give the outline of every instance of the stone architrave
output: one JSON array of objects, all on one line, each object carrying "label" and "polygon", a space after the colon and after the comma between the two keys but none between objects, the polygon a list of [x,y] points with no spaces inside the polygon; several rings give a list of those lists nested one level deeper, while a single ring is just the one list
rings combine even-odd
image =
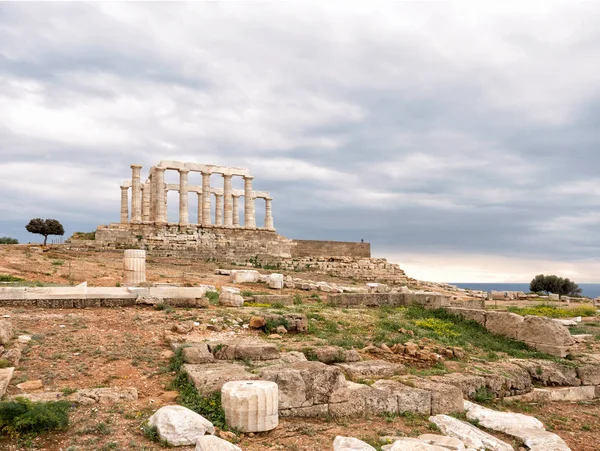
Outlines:
[{"label": "stone architrave", "polygon": [[123,267],[124,271],[123,280],[123,285],[128,286],[135,286],[146,281],[145,266],[146,255],[145,250],[125,250],[124,253]]},{"label": "stone architrave", "polygon": [[228,426],[239,429],[244,432],[262,432],[272,430],[278,426],[278,387],[275,382],[260,380],[247,380],[243,381],[233,381],[225,383],[221,390],[221,400]]},{"label": "stone architrave", "polygon": [[167,221],[166,218],[166,211],[165,206],[166,202],[164,185],[165,186],[164,180],[164,176],[165,168],[158,166],[155,171],[156,182],[156,198],[155,205],[156,217],[155,222],[159,225],[165,225]]},{"label": "stone architrave", "polygon": [[201,225],[211,225],[211,199],[210,184],[210,180],[211,172],[201,172],[202,176],[202,212]]},{"label": "stone architrave", "polygon": [[131,223],[141,223],[141,194],[140,177],[141,165],[134,164],[131,165],[132,173],[132,182],[131,219]]},{"label": "stone architrave", "polygon": [[187,226],[189,223],[188,200],[188,176],[189,170],[184,168],[179,170],[180,177],[179,194],[179,226]]},{"label": "stone architrave", "polygon": [[224,203],[224,225],[229,227],[233,225],[233,209],[232,186],[232,175],[228,174],[223,174],[224,187],[223,191]]},{"label": "stone architrave", "polygon": [[223,195],[219,194],[215,194],[215,225],[220,226],[224,225],[223,224]]},{"label": "stone architrave", "polygon": [[245,203],[244,208],[244,218],[245,224],[243,225],[247,228],[256,228],[255,211],[255,200],[253,194],[252,188],[252,184],[253,176],[244,176],[244,199]]},{"label": "stone architrave", "polygon": [[239,218],[239,195],[233,195],[233,210],[232,212],[233,216],[232,223],[233,227],[239,227],[240,223]]},{"label": "stone architrave", "polygon": [[122,224],[126,224],[129,222],[128,203],[128,186],[120,186],[121,190],[121,204],[120,221]]},{"label": "stone architrave", "polygon": [[151,185],[149,181],[147,181],[141,186],[142,190],[142,222],[150,222],[150,205]]}]

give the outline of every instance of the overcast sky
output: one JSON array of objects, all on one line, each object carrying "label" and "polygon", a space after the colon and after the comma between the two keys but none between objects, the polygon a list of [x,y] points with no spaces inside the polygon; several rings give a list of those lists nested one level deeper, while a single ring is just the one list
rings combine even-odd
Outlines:
[{"label": "overcast sky", "polygon": [[[121,181],[131,177],[130,163],[142,164],[144,179],[148,168],[163,159],[246,167],[255,175],[254,189],[271,191],[277,232],[292,238],[370,241],[373,253],[399,263],[411,277],[440,281],[527,281],[540,272],[557,273],[580,282],[600,282],[600,6],[600,2],[354,2],[101,3],[0,3],[0,236],[12,236],[24,242],[41,240],[25,231],[24,226],[32,217],[55,218],[64,224],[67,235],[119,220]],[[177,218],[176,193],[170,193],[170,221]],[[200,175],[191,175],[191,183],[200,183]]]}]

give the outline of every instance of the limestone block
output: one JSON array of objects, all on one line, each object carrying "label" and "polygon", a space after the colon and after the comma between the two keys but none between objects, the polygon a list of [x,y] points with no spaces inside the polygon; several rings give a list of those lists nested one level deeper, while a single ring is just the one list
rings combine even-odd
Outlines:
[{"label": "limestone block", "polygon": [[[448,451],[448,448],[435,445],[428,444],[421,440],[413,438],[400,438],[395,441],[389,449],[391,451]],[[464,450],[464,446],[462,449]]]},{"label": "limestone block", "polygon": [[206,435],[199,438],[196,443],[195,451],[242,451],[241,448],[227,441],[213,435]]},{"label": "limestone block", "polygon": [[454,307],[448,307],[447,310],[452,313],[462,317],[466,320],[474,321],[485,327],[486,319],[486,311],[479,309],[473,309]]},{"label": "limestone block", "polygon": [[343,417],[358,417],[366,414],[366,400],[368,393],[373,389],[367,385],[351,382],[347,382],[346,388],[331,396],[329,402],[329,415],[336,418]]},{"label": "limestone block", "polygon": [[232,293],[228,291],[222,291],[219,297],[219,305],[230,307],[242,307],[244,303],[244,299],[241,295]]},{"label": "limestone block", "polygon": [[74,287],[26,287],[25,295],[25,299],[70,299],[85,298],[86,296],[87,288],[76,286]]},{"label": "limestone block", "polygon": [[494,334],[505,336],[516,340],[518,333],[524,322],[524,318],[520,315],[508,312],[496,312],[488,311],[486,314],[486,319],[485,326],[488,331]]},{"label": "limestone block", "polygon": [[4,395],[13,376],[15,367],[8,367],[6,368],[0,368],[0,397],[1,399]]},{"label": "limestone block", "polygon": [[568,387],[553,389],[543,389],[535,388],[532,392],[522,395],[506,398],[505,401],[536,402],[571,402],[588,401],[596,399],[596,386],[580,386],[578,387]]},{"label": "limestone block", "polygon": [[4,344],[8,343],[8,341],[12,339],[14,335],[14,331],[11,323],[7,321],[3,320],[0,320],[0,344]]},{"label": "limestone block", "polygon": [[274,273],[269,275],[269,278],[267,283],[270,288],[275,289],[283,289],[284,285],[284,276],[285,275],[281,274]]},{"label": "limestone block", "polygon": [[227,425],[245,432],[260,432],[272,430],[278,426],[278,386],[274,382],[259,380],[234,381],[224,384],[221,390],[221,400],[225,415]]},{"label": "limestone block", "polygon": [[578,378],[581,380],[581,385],[600,385],[600,365],[585,365],[579,367],[576,369]]},{"label": "limestone block", "polygon": [[437,425],[443,434],[447,436],[454,437],[462,441],[466,447],[478,450],[505,451],[514,451],[512,446],[477,428],[471,424],[467,423],[446,415],[437,415],[429,418],[430,421]]},{"label": "limestone block", "polygon": [[317,360],[323,363],[330,364],[334,363],[345,362],[346,350],[338,346],[324,346],[319,348],[315,350],[315,353]]},{"label": "limestone block", "polygon": [[25,299],[25,295],[26,289],[25,287],[0,287],[0,300],[21,300]]},{"label": "limestone block", "polygon": [[547,386],[577,386],[581,385],[581,381],[578,377],[576,368],[547,360],[538,360],[514,359],[509,361],[527,370],[532,380],[539,384]]},{"label": "limestone block", "polygon": [[198,344],[193,346],[183,348],[182,352],[183,358],[185,363],[193,364],[214,363],[214,357],[208,348],[208,345],[204,344]]},{"label": "limestone block", "polygon": [[207,395],[220,390],[226,382],[240,380],[251,380],[258,379],[258,376],[247,371],[243,366],[232,363],[213,363],[211,364],[202,364],[198,365],[188,364],[183,364],[183,371],[187,373],[189,378],[194,384],[198,392],[204,395]]},{"label": "limestone block", "polygon": [[257,283],[260,279],[260,273],[255,270],[232,270],[230,276],[230,282],[235,284],[248,283]]},{"label": "limestone block", "polygon": [[279,414],[280,417],[287,417],[310,418],[322,418],[328,415],[328,404],[319,404],[303,407],[299,407],[287,409],[280,409]]},{"label": "limestone block", "polygon": [[431,413],[432,398],[431,392],[422,389],[409,386],[395,381],[385,380],[377,380],[372,386],[372,388],[388,393],[395,398],[397,405],[396,412],[400,413],[407,412],[428,415]]},{"label": "limestone block", "polygon": [[239,288],[233,287],[224,286],[222,287],[221,288],[221,292],[226,292],[236,294],[240,294],[241,292]]},{"label": "limestone block", "polygon": [[441,376],[435,376],[428,378],[433,381],[453,385],[459,387],[463,393],[463,397],[469,398],[475,395],[478,390],[486,386],[486,380],[484,377],[476,375],[461,373],[452,373]]},{"label": "limestone block", "polygon": [[406,372],[404,365],[391,363],[383,360],[364,360],[364,361],[345,363],[339,363],[335,365],[341,368],[348,377],[353,380],[362,379],[373,379],[377,378],[391,377],[398,374],[402,374]]},{"label": "limestone block", "polygon": [[196,444],[197,439],[207,434],[214,434],[214,428],[211,422],[195,412],[185,407],[176,405],[162,407],[158,410],[149,418],[148,423],[151,426],[155,426],[161,439],[167,441],[170,445],[175,446],[191,445]]},{"label": "limestone block", "polygon": [[451,450],[460,451],[465,450],[464,444],[458,439],[454,437],[450,437],[441,435],[431,434],[423,434],[418,437],[418,439],[428,444],[439,446]]},{"label": "limestone block", "polygon": [[483,368],[472,366],[471,372],[484,378],[486,382],[486,386],[496,397],[504,397],[524,394],[530,392],[533,388],[530,375],[527,370],[513,363],[507,362],[498,362],[496,363],[489,363]]},{"label": "limestone block", "polygon": [[336,436],[333,443],[333,451],[376,451],[376,449],[370,445],[358,439],[351,437]]},{"label": "limestone block", "polygon": [[431,411],[432,415],[445,414],[463,411],[463,395],[461,389],[452,385],[433,382],[423,379],[414,378],[410,380],[414,385],[417,388],[427,391],[431,394]]},{"label": "limestone block", "polygon": [[526,316],[518,332],[517,339],[527,343],[541,344],[549,346],[572,346],[575,342],[567,328],[557,323],[550,318],[535,316]]},{"label": "limestone block", "polygon": [[146,282],[146,254],[145,250],[133,250],[129,249],[124,251],[123,268],[123,284],[127,286],[137,285]]},{"label": "limestone block", "polygon": [[217,360],[272,360],[279,359],[281,356],[279,351],[275,345],[270,343],[242,341],[243,342],[213,342],[209,343],[209,347]]},{"label": "limestone block", "polygon": [[167,299],[178,298],[186,299],[187,298],[204,298],[208,289],[206,286],[201,286],[197,287],[152,287],[148,289],[148,295],[152,297]]}]

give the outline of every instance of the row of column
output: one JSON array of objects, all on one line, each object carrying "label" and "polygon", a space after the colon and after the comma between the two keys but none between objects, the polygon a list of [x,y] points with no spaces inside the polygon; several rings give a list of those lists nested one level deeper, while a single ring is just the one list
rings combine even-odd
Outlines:
[{"label": "row of column", "polygon": [[[148,181],[142,185],[140,179],[141,165],[131,165],[132,177],[131,223],[152,222],[159,224],[167,224],[167,191],[164,187],[164,172],[166,168],[158,166],[150,175]],[[233,194],[232,183],[232,175],[223,174],[223,194],[215,194],[215,225],[222,225],[234,227],[239,227],[239,195]],[[210,172],[202,172],[202,192],[198,194],[198,205],[197,218],[198,224],[211,224]],[[179,169],[179,226],[189,225],[188,180],[189,169]],[[244,216],[246,228],[256,228],[255,203],[252,191],[252,184],[253,176],[244,176]],[[128,223],[128,186],[121,186],[121,223]],[[265,198],[265,228],[273,229],[273,222],[271,202],[273,198]]]}]

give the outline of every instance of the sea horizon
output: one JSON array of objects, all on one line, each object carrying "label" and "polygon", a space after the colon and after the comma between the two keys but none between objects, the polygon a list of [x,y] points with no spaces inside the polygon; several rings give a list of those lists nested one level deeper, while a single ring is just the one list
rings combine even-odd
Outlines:
[{"label": "sea horizon", "polygon": [[[529,282],[522,283],[482,282],[473,283],[463,282],[448,282],[449,284],[459,288],[486,291],[522,291],[526,293],[529,292]],[[600,283],[579,283],[578,285],[582,290],[582,295],[591,298],[600,297]]]}]

